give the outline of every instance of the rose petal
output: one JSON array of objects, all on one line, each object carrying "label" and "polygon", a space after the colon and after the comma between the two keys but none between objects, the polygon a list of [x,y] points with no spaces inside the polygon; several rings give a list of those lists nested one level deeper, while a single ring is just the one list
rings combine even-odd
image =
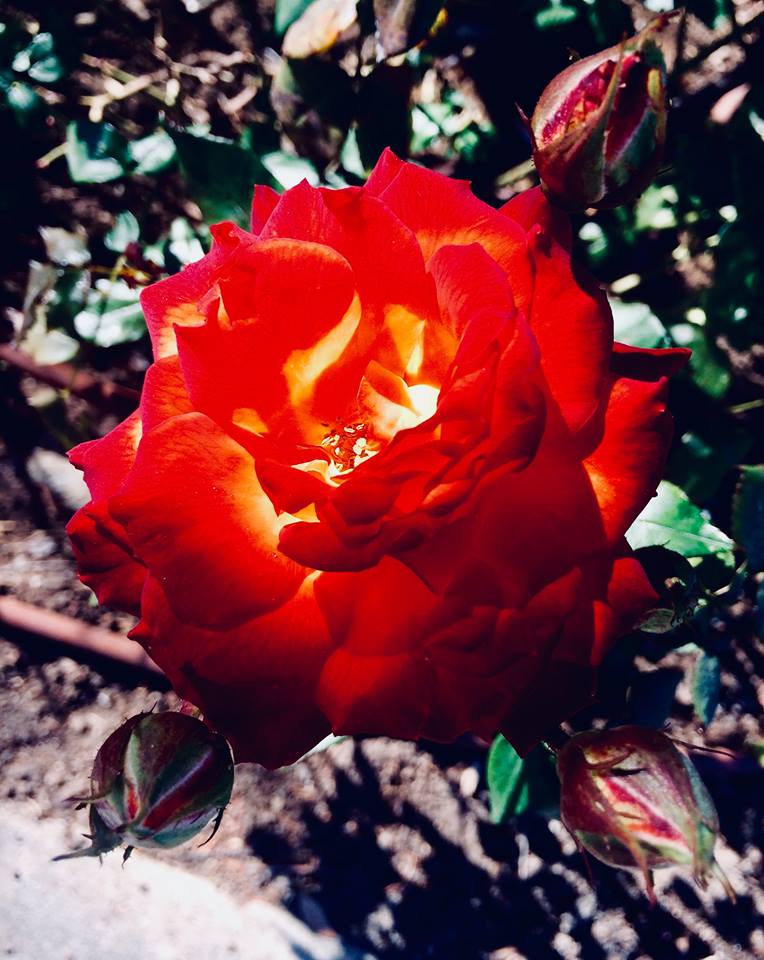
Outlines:
[{"label": "rose petal", "polygon": [[[203,326],[178,329],[178,344],[185,381],[194,406],[223,424],[230,424],[239,409],[252,408],[275,439],[320,443],[329,428],[320,422],[341,414],[357,388],[357,379],[335,377],[335,367],[356,332],[360,317],[354,294],[353,274],[344,258],[326,246],[289,240],[271,240],[252,245],[232,264],[220,287],[225,315],[212,318]],[[333,385],[332,392],[318,391],[327,372]]]},{"label": "rose petal", "polygon": [[558,405],[564,421],[570,431],[575,432],[585,426],[601,407],[601,399],[606,389],[613,339],[612,315],[603,291],[581,271],[575,268],[568,253],[551,236],[539,233],[537,229],[528,237],[534,257],[535,277],[533,300],[529,316],[532,331],[540,346],[542,367],[552,396]]},{"label": "rose petal", "polygon": [[661,377],[669,377],[679,372],[687,364],[692,352],[686,348],[652,349],[635,347],[616,342],[613,345],[613,355],[611,359],[611,370],[618,375],[629,379],[654,381]]},{"label": "rose petal", "polygon": [[613,559],[607,556],[595,558],[581,570],[584,575],[578,607],[566,622],[559,642],[551,653],[539,662],[535,678],[528,678],[523,690],[502,721],[500,730],[523,756],[559,724],[590,704],[594,698],[597,666],[617,638],[634,625],[639,616],[655,601],[655,594],[638,562],[623,543],[622,556]]},{"label": "rose petal", "polygon": [[270,187],[263,185],[254,185],[253,196],[251,208],[250,229],[253,234],[260,234],[280,199],[280,195]]},{"label": "rose petal", "polygon": [[325,499],[331,492],[331,488],[313,473],[291,467],[272,460],[258,458],[255,465],[258,478],[277,512],[286,512],[294,515],[317,501]]},{"label": "rose petal", "polygon": [[469,364],[472,358],[479,357],[490,344],[498,340],[514,318],[516,311],[505,274],[478,243],[465,246],[443,246],[429,260],[428,268],[435,280],[440,309],[451,330],[453,340],[446,349],[439,348],[446,356],[456,356],[457,365]]},{"label": "rose petal", "polygon": [[[209,630],[181,621],[159,582],[149,577],[142,601],[143,619],[131,636],[140,641],[167,675],[178,694],[198,706],[212,725],[230,740],[237,762],[255,761],[271,768],[294,762],[331,731],[328,722],[314,703],[315,687],[322,668],[333,647],[323,617],[315,601],[312,581],[305,581],[289,603],[272,612],[223,631]],[[183,644],[175,642],[182,634]]]},{"label": "rose petal", "polygon": [[400,559],[410,566],[438,592],[470,597],[473,603],[519,608],[548,583],[558,579],[588,556],[604,549],[607,544],[598,505],[587,473],[570,452],[554,444],[542,444],[533,461],[524,469],[517,470],[515,465],[492,471],[480,483],[452,523],[436,529],[420,546],[400,555]]},{"label": "rose petal", "polygon": [[124,421],[103,438],[83,443],[69,451],[69,459],[74,466],[82,470],[93,500],[99,501],[109,497],[117,491],[134,463],[136,452],[142,433],[142,428],[139,411],[135,411]]},{"label": "rose petal", "polygon": [[[358,189],[338,190],[317,190],[304,183],[285,194],[266,225],[263,235],[318,241],[338,250],[351,264],[363,311],[362,321],[355,339],[343,362],[352,365],[359,375],[372,358],[402,376],[418,356],[420,366],[412,372],[418,375],[424,366],[437,360],[430,351],[424,356],[422,336],[426,328],[432,338],[440,324],[432,282],[425,272],[421,250],[412,232],[379,200]],[[379,237],[386,239],[380,247]]]},{"label": "rose petal", "polygon": [[172,355],[160,359],[150,366],[145,375],[141,398],[140,414],[143,430],[147,432],[171,417],[192,412],[194,409],[188,396],[178,356]]},{"label": "rose petal", "polygon": [[572,227],[570,219],[566,213],[548,200],[541,187],[536,187],[517,194],[500,208],[500,212],[515,221],[527,231],[531,231],[537,225],[542,231],[550,236],[566,250],[570,250],[572,246]]},{"label": "rose petal", "polygon": [[282,529],[279,544],[279,551],[286,557],[301,565],[324,571],[352,571],[361,570],[376,565],[384,551],[384,544],[371,540],[361,546],[355,543],[349,544],[339,537],[331,525],[326,522],[295,522],[287,525]]},{"label": "rose petal", "polygon": [[527,683],[536,679],[540,663],[553,649],[565,622],[580,602],[582,573],[577,567],[546,587],[520,610],[485,607],[473,609],[469,618],[454,623],[445,630],[428,638],[426,645],[427,655],[436,672],[435,699],[428,717],[426,736],[438,740],[451,740],[468,729],[488,739],[492,738],[515,701],[523,696]]},{"label": "rose petal", "polygon": [[99,602],[138,615],[140,611],[140,600],[147,570],[132,554],[124,538],[124,532],[109,514],[105,503],[96,504],[91,503],[82,508],[71,518],[66,529],[72,543],[80,579],[95,593]]},{"label": "rose petal", "polygon": [[432,594],[416,576],[396,561],[385,557],[375,569],[355,574],[325,574],[316,583],[317,598],[338,648],[326,661],[317,690],[317,701],[338,733],[371,734],[384,732],[389,736],[415,737],[419,735],[428,708],[432,673],[424,658],[417,654],[418,644],[450,611],[441,599]]},{"label": "rose petal", "polygon": [[612,541],[619,540],[655,492],[663,472],[673,429],[673,419],[666,409],[668,382],[664,377],[655,382],[618,378],[613,381],[605,417],[604,434],[598,446],[583,462],[597,498],[604,528]]},{"label": "rose petal", "polygon": [[254,238],[231,223],[222,223],[213,228],[213,243],[211,251],[200,260],[185,267],[178,273],[142,289],[140,300],[150,335],[155,359],[175,354],[177,350],[175,331],[175,326],[198,325],[204,321],[204,313],[197,305],[212,288],[230,256],[241,245],[249,242]]},{"label": "rose petal", "polygon": [[279,523],[271,503],[258,482],[251,456],[204,415],[194,412],[172,418],[147,434],[140,445],[135,465],[122,492],[110,502],[110,512],[125,529],[136,555],[162,583],[178,618],[205,627],[231,626],[285,604],[294,594],[308,571],[277,553]]},{"label": "rose petal", "polygon": [[516,305],[523,310],[530,301],[532,281],[525,239],[525,231],[515,223],[475,197],[466,181],[454,180],[412,164],[403,164],[388,149],[379,160],[364,189],[366,195],[377,196],[415,235],[427,262],[441,246],[480,244],[505,273],[509,279]]}]

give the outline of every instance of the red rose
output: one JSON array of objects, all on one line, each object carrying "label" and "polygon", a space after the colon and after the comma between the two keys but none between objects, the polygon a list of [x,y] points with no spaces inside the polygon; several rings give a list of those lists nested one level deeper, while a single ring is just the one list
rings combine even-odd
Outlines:
[{"label": "red rose", "polygon": [[164,669],[174,686],[231,740],[237,758],[275,766],[292,761],[329,732],[448,740],[468,730],[487,737],[500,729],[521,751],[590,700],[595,668],[608,648],[655,601],[654,593],[624,539],[624,532],[655,491],[672,429],[665,408],[666,376],[683,363],[686,351],[639,351],[613,344],[611,314],[602,291],[571,265],[567,220],[532,189],[497,211],[473,197],[468,187],[385,153],[363,189],[317,190],[303,183],[280,197],[265,187],[255,189],[252,234],[227,223],[213,228],[214,247],[203,260],[145,290],[142,301],[157,358],[146,375],[140,409],[103,439],[81,445],[71,455],[84,472],[94,499],[74,517],[69,527],[83,579],[103,601],[141,613],[134,635]]}]

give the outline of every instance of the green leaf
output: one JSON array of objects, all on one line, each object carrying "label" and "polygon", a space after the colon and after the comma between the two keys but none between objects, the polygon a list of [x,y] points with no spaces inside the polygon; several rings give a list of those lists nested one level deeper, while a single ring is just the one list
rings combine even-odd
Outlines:
[{"label": "green leaf", "polygon": [[373,0],[373,9],[376,22],[378,43],[385,58],[391,57],[409,50],[423,39],[432,27],[444,5],[443,0]]},{"label": "green leaf", "polygon": [[[298,763],[314,755],[325,751],[347,740],[349,736],[343,735],[339,735],[329,734],[320,741],[295,762]],[[281,769],[287,770],[292,765],[288,765]]]},{"label": "green leaf", "polygon": [[535,15],[534,20],[536,27],[540,30],[563,28],[575,20],[578,16],[578,10],[574,7],[560,3],[551,2],[549,6],[541,10]]},{"label": "green leaf", "polygon": [[589,220],[580,227],[579,237],[586,245],[586,254],[595,269],[608,258],[611,245],[607,235],[600,224],[593,220]]},{"label": "green leaf", "polygon": [[32,260],[29,265],[29,273],[23,303],[23,310],[25,323],[31,323],[34,318],[36,308],[47,301],[51,292],[57,281],[59,274],[55,267],[48,263],[42,263]]},{"label": "green leaf", "polygon": [[248,226],[254,184],[276,185],[258,156],[251,151],[228,139],[186,130],[182,131],[172,131],[171,135],[177,148],[181,168],[187,179],[191,196],[200,207],[206,219],[210,221],[232,220],[241,226]]},{"label": "green leaf", "polygon": [[709,522],[702,511],[692,503],[683,491],[668,481],[662,481],[655,496],[650,501],[626,534],[627,540],[633,549],[651,546],[663,546],[689,558],[728,554],[734,547],[734,542],[725,534]]},{"label": "green leaf", "polygon": [[721,689],[721,669],[718,657],[703,652],[697,660],[692,673],[691,690],[693,704],[696,715],[701,723],[706,726],[711,722],[718,706]]},{"label": "green leaf", "polygon": [[[181,217],[173,220],[170,229],[167,244],[167,252],[181,267],[201,259],[205,253],[200,240],[189,221]],[[172,271],[172,262],[168,262],[168,270]]]},{"label": "green leaf", "polygon": [[284,131],[294,144],[299,155],[308,158],[322,174],[328,166],[336,162],[353,118],[355,107],[355,95],[353,81],[344,70],[332,61],[314,57],[302,60],[284,60],[273,81],[270,93],[271,103]]},{"label": "green leaf", "polygon": [[688,560],[677,553],[660,546],[653,546],[639,549],[636,555],[653,587],[659,595],[660,601],[657,605],[646,613],[637,625],[640,630],[648,633],[665,634],[674,630],[692,615],[700,596],[700,586],[696,572]]},{"label": "green leaf", "polygon": [[74,317],[74,326],[79,336],[101,347],[109,347],[119,344],[138,340],[146,334],[146,327],[139,301],[139,291],[128,286],[124,281],[103,278],[96,281],[95,290],[91,291],[86,308]]},{"label": "green leaf", "polygon": [[72,359],[76,354],[79,348],[79,343],[63,331],[55,329],[48,329],[46,318],[41,311],[37,319],[26,331],[19,344],[23,351],[37,363],[43,365],[63,363]]},{"label": "green leaf", "polygon": [[647,188],[639,199],[636,206],[635,228],[639,231],[658,231],[677,227],[677,219],[675,209],[678,198],[677,190],[672,184],[662,187],[652,185]]},{"label": "green leaf", "polygon": [[733,529],[737,540],[746,552],[749,567],[752,572],[764,571],[764,465],[745,465],[740,468],[740,477],[733,501],[732,517]]},{"label": "green leaf", "polygon": [[654,670],[638,673],[632,685],[629,703],[632,723],[658,729],[663,725],[671,712],[677,687],[684,677],[683,670],[672,668],[661,668]]},{"label": "green leaf", "polygon": [[671,346],[672,342],[664,326],[651,310],[647,304],[636,302],[624,302],[616,298],[610,298],[609,302],[613,313],[616,340],[631,346],[646,348],[661,348]]},{"label": "green leaf", "polygon": [[427,152],[435,140],[445,135],[439,125],[435,122],[430,114],[432,105],[428,105],[427,111],[415,103],[411,111],[412,136],[410,146],[410,153],[415,154]]},{"label": "green leaf", "polygon": [[262,162],[264,166],[278,183],[282,189],[290,189],[305,180],[313,186],[317,186],[320,181],[319,176],[313,164],[303,158],[290,154],[280,150],[267,153],[262,155]]},{"label": "green leaf", "polygon": [[363,164],[368,170],[374,166],[385,148],[389,147],[399,156],[405,157],[408,153],[411,136],[411,123],[409,107],[413,73],[409,65],[405,63],[395,66],[385,63],[378,66],[360,83],[356,123],[356,137]]},{"label": "green leaf", "polygon": [[104,243],[107,248],[118,253],[124,253],[128,245],[138,241],[140,234],[140,225],[133,213],[129,211],[123,211],[117,215],[114,225],[107,233],[104,238]]},{"label": "green leaf", "polygon": [[293,22],[297,20],[311,4],[314,0],[276,0],[275,6],[274,31],[278,36],[282,36]]},{"label": "green leaf", "polygon": [[176,146],[171,136],[165,130],[160,130],[155,133],[143,138],[129,143],[127,149],[127,155],[130,162],[135,165],[132,172],[136,174],[151,175],[159,173],[172,164],[176,156]]},{"label": "green leaf", "polygon": [[91,274],[87,268],[78,270],[68,269],[63,271],[59,270],[56,284],[47,303],[47,319],[49,328],[71,329],[74,316],[84,308],[91,291]]},{"label": "green leaf", "polygon": [[12,82],[8,87],[6,93],[6,97],[8,104],[19,117],[20,121],[26,120],[29,114],[31,114],[42,105],[42,99],[28,84],[20,82]]},{"label": "green leaf", "polygon": [[709,344],[704,328],[694,323],[687,322],[671,325],[671,336],[677,345],[690,348],[693,352],[688,366],[693,380],[700,389],[714,399],[722,398],[731,384],[731,372],[719,362]]},{"label": "green leaf", "polygon": [[498,735],[490,748],[487,763],[487,780],[489,789],[491,818],[494,823],[499,823],[508,818],[520,815],[529,809],[548,816],[554,812],[559,800],[559,785],[551,756],[543,746],[539,746],[522,759],[502,735]]},{"label": "green leaf", "polygon": [[67,151],[66,156],[71,178],[75,183],[100,183],[115,180],[124,174],[125,143],[114,127],[108,123],[97,124],[84,121],[78,121],[67,124]]},{"label": "green leaf", "polygon": [[354,126],[349,132],[344,143],[341,153],[340,159],[342,168],[346,173],[356,177],[362,181],[366,179],[368,172],[362,161],[358,144],[357,132]]},{"label": "green leaf", "polygon": [[471,165],[479,165],[487,161],[496,137],[495,129],[489,124],[471,122],[469,126],[454,135],[453,140],[454,149],[465,162]]},{"label": "green leaf", "polygon": [[81,267],[88,263],[91,258],[87,243],[87,236],[81,227],[75,232],[56,227],[41,226],[39,231],[46,249],[47,256],[50,261],[60,266],[68,266]]},{"label": "green leaf", "polygon": [[713,417],[696,417],[693,430],[684,432],[674,446],[669,465],[669,475],[693,500],[705,502],[715,494],[731,467],[744,461],[753,441],[751,434],[732,417],[717,409]]},{"label": "green leaf", "polygon": [[26,48],[18,52],[13,60],[12,67],[14,71],[27,74],[32,81],[42,84],[49,84],[54,83],[61,79],[64,74],[64,68],[59,58],[56,54],[53,36],[47,32],[40,32],[32,40]]}]

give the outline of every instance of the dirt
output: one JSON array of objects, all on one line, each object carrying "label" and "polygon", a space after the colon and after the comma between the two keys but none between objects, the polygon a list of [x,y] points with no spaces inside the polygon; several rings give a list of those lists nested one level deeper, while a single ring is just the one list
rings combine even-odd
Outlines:
[{"label": "dirt", "polygon": [[[726,839],[718,854],[738,893],[737,905],[730,904],[716,882],[702,895],[687,877],[669,870],[658,873],[659,906],[651,908],[636,877],[591,863],[592,887],[587,868],[560,822],[529,813],[500,827],[490,822],[485,777],[486,744],[467,738],[449,747],[376,738],[340,743],[289,768],[271,773],[254,765],[240,765],[233,799],[216,839],[203,848],[190,846],[162,855],[166,860],[211,879],[243,902],[257,896],[284,905],[316,930],[333,929],[350,944],[384,957],[514,960],[518,958],[645,958],[764,957],[764,937],[759,929],[764,899],[759,883],[764,826],[759,802],[764,772],[752,759],[699,755],[697,761],[718,805]],[[97,747],[123,718],[151,707],[174,708],[178,700],[157,681],[150,684],[110,665],[79,662],[51,647],[0,632],[0,795],[43,818],[56,817],[67,821],[72,848],[82,845],[86,821],[67,799],[82,792]],[[89,591],[78,583],[62,526],[68,512],[48,490],[49,528],[40,530],[30,517],[30,494],[4,458],[0,463],[0,592],[122,632],[132,624],[126,616],[93,605]],[[752,649],[738,654],[725,675],[726,704],[708,730],[708,741],[735,747],[759,729],[757,716],[736,706],[762,652]],[[742,702],[754,711],[760,689],[751,682]],[[697,740],[683,719],[680,701],[674,729]]]}]

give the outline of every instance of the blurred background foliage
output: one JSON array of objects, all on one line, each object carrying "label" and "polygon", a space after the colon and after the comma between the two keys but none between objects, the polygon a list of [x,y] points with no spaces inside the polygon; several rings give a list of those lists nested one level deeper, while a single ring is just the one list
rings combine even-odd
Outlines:
[{"label": "blurred background foliage", "polygon": [[[332,186],[360,184],[386,145],[418,163],[472,181],[475,192],[492,205],[535,183],[528,136],[516,106],[530,114],[543,88],[570,60],[613,44],[674,4],[669,0],[357,0],[32,0],[4,4],[0,26],[0,125],[6,168],[0,183],[0,223],[5,265],[0,297],[0,427],[8,453],[23,471],[28,452],[40,445],[59,450],[100,433],[134,406],[150,350],[137,299],[143,286],[199,258],[209,244],[209,223],[228,218],[246,226],[253,182],[286,189],[303,179]],[[691,346],[693,360],[671,389],[676,431],[667,479],[630,534],[663,600],[639,631],[618,646],[603,673],[600,710],[612,721],[663,725],[684,672],[675,665],[678,650],[691,665],[689,710],[701,726],[714,718],[722,687],[721,659],[731,643],[764,630],[757,594],[764,596],[764,345],[762,341],[764,222],[764,67],[761,0],[687,0],[685,15],[665,42],[673,105],[665,163],[656,182],[631,206],[575,216],[577,254],[608,288],[619,339],[644,347]],[[543,755],[524,761],[499,737],[487,764],[495,820],[547,805],[549,768]]]}]

